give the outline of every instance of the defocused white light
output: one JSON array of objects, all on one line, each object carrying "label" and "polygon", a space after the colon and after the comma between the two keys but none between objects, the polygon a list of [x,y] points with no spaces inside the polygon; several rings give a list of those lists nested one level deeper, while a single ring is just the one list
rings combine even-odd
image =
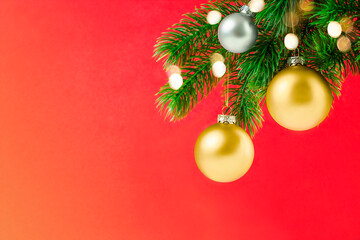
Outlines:
[{"label": "defocused white light", "polygon": [[207,20],[209,24],[214,25],[220,22],[222,17],[221,13],[219,11],[213,10],[215,11],[210,11],[207,16]]},{"label": "defocused white light", "polygon": [[260,12],[264,9],[265,5],[265,4],[264,0],[251,0],[248,4],[248,5],[250,9],[250,11],[255,13]]},{"label": "defocused white light", "polygon": [[287,34],[284,40],[285,46],[288,50],[294,50],[298,47],[299,41],[298,37],[294,34],[292,33],[288,33],[290,34]]},{"label": "defocused white light", "polygon": [[328,26],[327,30],[330,36],[334,38],[338,38],[341,34],[342,33],[342,29],[341,24],[335,21],[331,21]]},{"label": "defocused white light", "polygon": [[226,72],[226,67],[224,63],[220,61],[218,61],[214,63],[212,67],[212,71],[215,77],[220,78],[224,76]]},{"label": "defocused white light", "polygon": [[172,89],[177,90],[181,87],[183,83],[183,79],[181,75],[177,73],[172,74],[169,78],[169,84]]}]

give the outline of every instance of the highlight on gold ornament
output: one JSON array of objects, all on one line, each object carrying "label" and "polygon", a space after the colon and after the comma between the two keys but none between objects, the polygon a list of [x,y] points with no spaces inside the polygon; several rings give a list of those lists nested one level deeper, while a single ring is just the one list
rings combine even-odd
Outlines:
[{"label": "highlight on gold ornament", "polygon": [[329,85],[324,77],[318,72],[313,69],[303,65],[304,61],[299,57],[293,57],[289,59],[289,67],[279,72],[271,81],[266,94],[266,101],[269,112],[276,122],[285,128],[296,131],[303,131],[308,130],[317,126],[327,117],[331,108],[333,99]]},{"label": "highlight on gold ornament", "polygon": [[236,120],[234,116],[218,115],[218,123],[206,128],[199,136],[196,143],[194,152],[196,163],[199,169],[205,176],[214,181],[219,182],[231,182],[236,180],[243,176],[251,167],[254,157],[254,147],[251,139],[247,133],[241,128],[235,124]]},{"label": "highlight on gold ornament", "polygon": [[171,69],[167,84],[164,76],[164,85],[157,94],[156,106],[172,121],[178,121],[188,116],[197,105],[213,90],[220,84],[224,85],[223,93],[225,97],[222,116],[227,122],[220,121],[204,130],[197,140],[194,153],[197,166],[206,177],[218,182],[230,182],[240,178],[249,170],[254,157],[254,151],[251,139],[264,123],[263,106],[265,102],[271,116],[280,126],[293,131],[307,131],[323,125],[324,120],[328,117],[334,100],[341,95],[341,88],[344,81],[350,74],[358,76],[360,68],[360,1],[294,0],[277,0],[225,1],[211,0],[196,8],[194,12],[185,14],[182,19],[171,27],[159,37],[155,45],[154,57],[158,61],[162,61],[164,69]]}]

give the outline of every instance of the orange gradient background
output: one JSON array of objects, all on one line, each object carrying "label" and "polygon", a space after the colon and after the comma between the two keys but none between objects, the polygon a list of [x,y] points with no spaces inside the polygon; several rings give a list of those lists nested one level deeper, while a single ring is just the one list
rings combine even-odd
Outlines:
[{"label": "orange gradient background", "polygon": [[227,184],[218,184],[207,179],[197,170],[193,156],[193,149],[197,136],[208,126],[214,123],[222,108],[219,87],[185,119],[177,123],[167,123],[154,107],[154,94],[168,80],[160,63],[155,63],[151,57],[155,40],[167,27],[179,21],[183,13],[191,11],[203,1],[137,0],[76,0],[1,0],[0,5],[0,240],[187,240],[301,240],[305,239],[328,240],[360,240],[360,160],[359,153],[360,131],[359,111],[360,97],[360,80],[358,75],[346,79],[341,98],[336,101],[328,119],[318,128],[307,132],[295,133],[283,129],[272,120],[266,110],[265,124],[254,140],[256,154],[254,163],[249,173],[239,181]]}]

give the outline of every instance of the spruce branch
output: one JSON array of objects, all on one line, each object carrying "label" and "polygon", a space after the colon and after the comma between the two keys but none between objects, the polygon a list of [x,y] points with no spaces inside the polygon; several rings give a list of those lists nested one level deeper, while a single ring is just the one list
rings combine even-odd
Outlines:
[{"label": "spruce branch", "polygon": [[180,89],[176,91],[170,88],[169,84],[167,84],[161,88],[158,94],[157,105],[160,109],[160,111],[165,111],[166,107],[166,117],[170,117],[171,122],[172,121],[181,119],[186,116],[193,107],[197,104],[198,100],[203,98],[211,89],[216,86],[218,82],[217,79],[213,79],[208,70],[210,67],[210,61],[204,61],[204,62],[193,64],[190,63],[182,69],[186,71],[183,75],[186,80],[183,85]]},{"label": "spruce branch", "polygon": [[338,55],[336,51],[336,41],[333,39],[328,37],[321,31],[317,30],[312,33],[309,37],[303,40],[303,45],[301,48],[305,51],[302,51],[308,66],[313,68],[321,73],[327,79],[333,94],[339,97],[343,80],[341,74],[339,74],[339,71],[342,67],[343,62],[343,58]]},{"label": "spruce branch", "polygon": [[158,107],[172,121],[178,120],[184,118],[196,105],[201,100],[208,95],[211,90],[218,84],[219,79],[212,75],[211,68],[210,56],[217,51],[224,55],[228,52],[221,47],[217,37],[217,28],[219,24],[211,25],[206,22],[207,13],[213,10],[217,10],[224,16],[237,12],[241,6],[239,2],[225,1],[212,1],[208,4],[204,4],[197,8],[194,13],[186,14],[179,24],[176,24],[159,38],[155,47],[155,52],[154,57],[158,60],[166,59],[164,65],[166,68],[174,64],[181,66],[184,83],[182,87],[176,91],[170,88],[169,84],[164,85],[157,94],[158,98],[156,101]]},{"label": "spruce branch", "polygon": [[311,24],[312,26],[316,26],[319,28],[327,27],[328,23],[331,21],[336,21],[340,22],[341,18],[346,16],[352,19],[360,17],[360,2],[357,0],[318,0],[314,6],[314,8],[311,12],[305,13],[312,21]]},{"label": "spruce branch", "polygon": [[360,63],[360,41],[358,41],[355,45],[355,49],[356,53],[354,54],[358,55],[356,57],[356,61],[359,65]]},{"label": "spruce branch", "polygon": [[267,34],[263,32],[263,33],[258,36],[258,40],[252,49],[248,53],[240,55],[238,62],[238,74],[240,78],[246,76],[246,78],[251,79],[248,84],[251,89],[257,89],[266,88],[269,82],[277,72],[279,70],[279,66],[281,62],[281,59],[285,53],[285,47],[282,41],[274,34]]},{"label": "spruce branch", "polygon": [[157,106],[161,112],[165,112],[166,117],[170,118],[171,121],[179,120],[185,117],[196,105],[200,101],[209,94],[209,93],[218,83],[220,79],[213,76],[211,69],[211,65],[210,57],[214,52],[218,52],[222,54],[226,54],[226,50],[222,49],[218,50],[214,49],[208,49],[202,50],[198,49],[198,54],[194,56],[190,56],[188,61],[185,66],[182,67],[182,75],[184,79],[184,82],[180,89],[174,90],[170,88],[169,84],[167,84],[161,88],[157,95],[158,99],[156,100]]},{"label": "spruce branch", "polygon": [[268,34],[261,32],[256,43],[249,53],[240,55],[239,59],[237,63],[238,77],[233,79],[230,83],[231,85],[230,90],[229,108],[227,108],[226,113],[236,116],[238,120],[238,124],[248,131],[253,136],[258,129],[262,127],[263,117],[263,112],[261,108],[261,103],[263,102],[268,84],[274,76],[279,70],[281,65],[284,65],[286,61],[285,55],[288,55],[283,43],[275,34],[276,33]]},{"label": "spruce branch", "polygon": [[229,106],[224,113],[236,116],[237,124],[241,126],[244,130],[248,131],[251,136],[253,137],[257,130],[262,127],[263,117],[263,113],[261,103],[264,99],[265,93],[264,89],[253,90],[247,86],[249,82],[246,78],[241,80],[235,76],[238,74],[234,73],[232,80],[230,81],[229,96]]},{"label": "spruce branch", "polygon": [[213,10],[218,10],[224,17],[232,13],[238,12],[241,6],[238,1],[234,4],[230,1],[214,1],[207,4],[202,4],[200,8],[196,8],[194,13],[185,14],[183,19],[177,24],[168,29],[168,31],[162,34],[155,45],[154,54],[154,58],[158,61],[165,60],[164,67],[166,68],[172,65],[177,65],[182,66],[190,59],[188,58],[195,54],[197,50],[205,46],[217,46],[220,44],[217,37],[217,29],[219,24],[212,25],[208,23],[206,18],[208,13]]},{"label": "spruce branch", "polygon": [[[294,52],[286,49],[283,42],[285,35],[290,32],[286,22],[286,15],[290,10],[295,11],[297,0],[266,0],[267,4],[265,9],[256,15],[256,21],[259,31],[258,39],[254,47],[246,53],[238,54],[232,54],[223,49],[218,41],[217,30],[219,24],[211,25],[206,22],[207,13],[213,10],[220,11],[223,17],[239,11],[240,5],[239,1],[221,0],[213,0],[208,4],[204,4],[193,13],[186,14],[179,24],[176,24],[160,37],[155,46],[154,57],[158,60],[164,60],[164,68],[174,65],[181,67],[184,83],[182,87],[175,91],[167,84],[161,88],[158,94],[157,105],[171,120],[178,120],[185,117],[221,80],[214,77],[211,70],[212,65],[210,58],[212,54],[219,53],[225,56],[228,71],[229,89],[229,103],[224,113],[236,116],[239,124],[252,135],[262,126],[263,114],[261,107],[263,103],[268,85],[276,73],[285,68],[287,59]],[[346,0],[317,0],[314,9],[310,12],[300,12],[304,17],[295,28],[295,32],[300,38],[299,54],[306,59],[306,65],[320,72],[327,79],[334,95],[339,96],[344,77],[350,74],[360,73],[360,41],[358,41],[360,24],[359,16],[360,10],[358,1]],[[330,37],[327,32],[327,26],[330,21],[338,21],[345,16],[353,20],[355,30],[351,33],[346,34],[352,41],[352,50],[346,53],[339,51],[337,47],[337,40]]]},{"label": "spruce branch", "polygon": [[[307,65],[319,71],[326,77],[334,95],[340,96],[341,87],[345,77],[347,77],[350,73],[355,74],[359,72],[360,66],[356,59],[356,54],[353,52],[343,53],[338,50],[337,46],[336,39],[331,38],[323,31],[319,29],[312,32],[307,38],[303,40],[302,52],[307,62]],[[343,77],[341,73],[345,73]]]},{"label": "spruce branch", "polygon": [[262,11],[256,15],[256,19],[255,21],[257,25],[261,27],[264,32],[268,33],[272,33],[275,35],[282,35],[287,32],[287,27],[284,23],[284,17],[287,12],[289,8],[290,2],[291,0],[279,0],[275,1],[267,0],[266,3],[266,8]]}]

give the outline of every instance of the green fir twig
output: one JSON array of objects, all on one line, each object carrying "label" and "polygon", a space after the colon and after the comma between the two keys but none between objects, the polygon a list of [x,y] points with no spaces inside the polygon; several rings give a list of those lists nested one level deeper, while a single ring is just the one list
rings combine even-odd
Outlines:
[{"label": "green fir twig", "polygon": [[[252,49],[242,54],[232,54],[223,49],[218,40],[217,31],[219,24],[211,25],[206,22],[207,13],[213,10],[220,11],[223,17],[239,11],[241,5],[239,1],[219,0],[214,0],[195,9],[193,13],[185,14],[180,23],[173,26],[159,38],[155,46],[154,56],[158,61],[163,60],[165,70],[172,65],[177,65],[181,68],[184,81],[183,86],[177,90],[171,89],[168,84],[162,87],[157,95],[157,106],[171,120],[178,120],[186,117],[189,113],[221,80],[213,76],[211,69],[212,65],[210,58],[212,54],[219,53],[223,55],[228,68],[227,76],[229,80],[229,101],[225,113],[237,116],[238,123],[252,135],[262,126],[263,118],[262,106],[264,102],[266,91],[269,83],[276,73],[285,68],[287,59],[290,55],[299,54],[305,58],[307,65],[322,73],[328,81],[334,96],[339,96],[344,77],[360,72],[360,31],[360,5],[359,1],[347,0],[316,0],[312,11],[308,12],[301,11],[296,0],[266,0],[266,8],[255,16],[255,21],[258,26],[259,34],[258,40]],[[330,37],[327,32],[327,26],[330,21],[339,21],[346,16],[354,22],[354,29],[351,33],[345,34],[352,42],[352,48],[349,52],[343,53],[337,49],[337,40]],[[300,37],[300,44],[297,52],[287,50],[283,43],[285,35],[292,31]],[[298,25],[290,27],[287,14],[291,11],[296,13],[300,16]]]}]

